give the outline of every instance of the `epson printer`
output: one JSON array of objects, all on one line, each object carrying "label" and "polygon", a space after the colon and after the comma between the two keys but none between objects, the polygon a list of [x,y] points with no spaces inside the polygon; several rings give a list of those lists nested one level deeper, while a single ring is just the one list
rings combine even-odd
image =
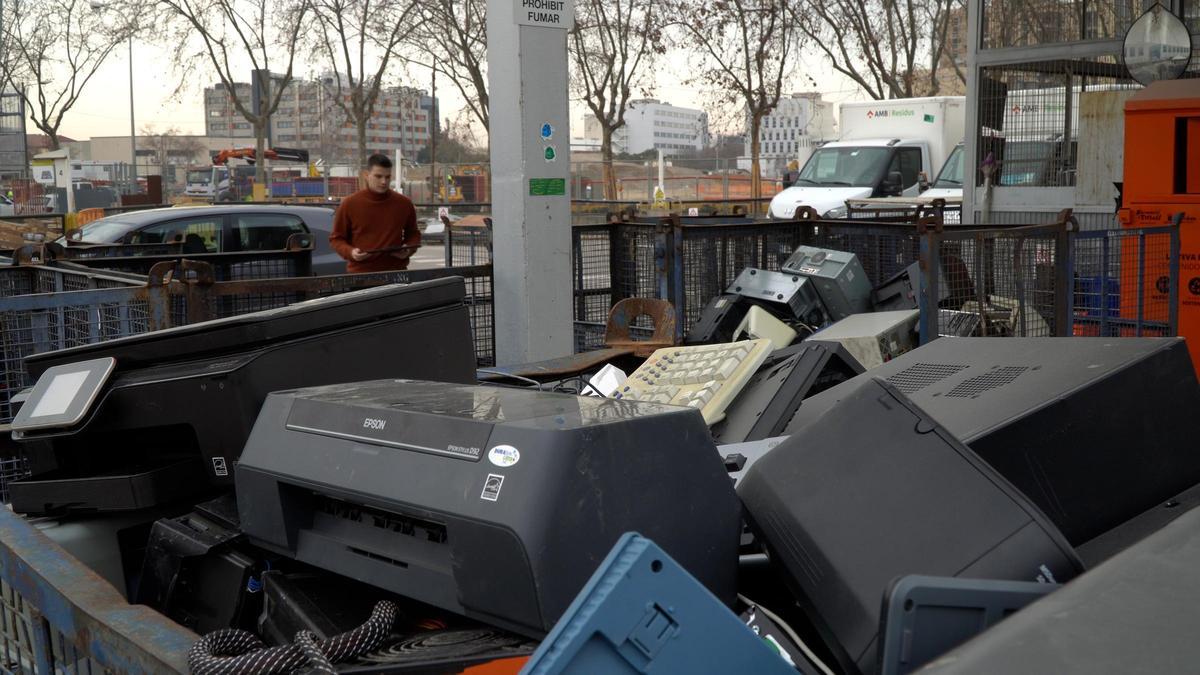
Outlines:
[{"label": "epson printer", "polygon": [[542,636],[552,627],[622,533],[633,530],[651,538],[725,603],[734,602],[741,511],[729,477],[699,412],[686,408],[491,386],[471,386],[404,380],[381,380],[273,393],[266,400],[236,470],[236,492],[242,530],[256,545],[448,610],[532,636]]}]

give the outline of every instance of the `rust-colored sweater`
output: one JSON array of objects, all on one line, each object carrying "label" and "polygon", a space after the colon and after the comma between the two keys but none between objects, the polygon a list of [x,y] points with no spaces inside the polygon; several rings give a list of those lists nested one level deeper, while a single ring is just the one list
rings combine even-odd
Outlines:
[{"label": "rust-colored sweater", "polygon": [[357,262],[352,259],[351,252],[355,247],[365,251],[403,245],[418,246],[421,240],[413,204],[407,197],[391,190],[384,194],[375,193],[368,189],[363,189],[344,199],[336,212],[330,242],[335,251],[347,261],[347,272],[352,273],[402,270],[407,269],[409,259],[400,259],[389,253],[380,253],[366,260]]}]

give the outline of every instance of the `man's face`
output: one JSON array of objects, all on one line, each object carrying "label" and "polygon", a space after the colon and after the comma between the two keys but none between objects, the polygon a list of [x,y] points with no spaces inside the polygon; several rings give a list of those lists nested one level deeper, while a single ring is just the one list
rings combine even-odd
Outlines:
[{"label": "man's face", "polygon": [[367,184],[369,189],[376,193],[382,194],[388,192],[392,173],[391,169],[378,166],[371,166],[367,176]]}]

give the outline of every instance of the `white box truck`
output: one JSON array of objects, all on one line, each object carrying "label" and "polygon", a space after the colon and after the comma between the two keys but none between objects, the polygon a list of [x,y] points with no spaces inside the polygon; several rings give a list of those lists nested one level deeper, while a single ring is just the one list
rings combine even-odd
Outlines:
[{"label": "white box truck", "polygon": [[930,97],[841,104],[840,113],[840,139],[816,150],[804,165],[795,184],[776,195],[770,203],[769,216],[778,219],[792,219],[800,206],[808,206],[828,218],[845,217],[845,200],[878,197],[918,195],[964,137],[965,97]]}]

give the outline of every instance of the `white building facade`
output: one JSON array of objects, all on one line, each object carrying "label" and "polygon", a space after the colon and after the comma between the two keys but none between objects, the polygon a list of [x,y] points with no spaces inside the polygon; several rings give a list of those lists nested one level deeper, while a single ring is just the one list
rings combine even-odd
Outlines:
[{"label": "white building facade", "polygon": [[[836,112],[833,102],[824,101],[820,93],[796,93],[789,97],[781,98],[777,107],[763,119],[759,130],[760,150],[760,169],[765,177],[778,177],[782,175],[788,162],[795,160],[801,167],[816,147],[823,143],[836,139]],[[744,136],[744,154],[739,159],[739,168],[750,170],[751,148],[749,129],[749,117]]]},{"label": "white building facade", "polygon": [[[654,99],[639,99],[630,102],[625,112],[625,125],[613,133],[613,153],[637,154],[650,150],[662,150],[665,155],[669,156],[685,152],[702,150],[710,144],[707,112],[703,110],[676,106]],[[600,125],[593,115],[585,117],[585,138],[601,140]]]}]

